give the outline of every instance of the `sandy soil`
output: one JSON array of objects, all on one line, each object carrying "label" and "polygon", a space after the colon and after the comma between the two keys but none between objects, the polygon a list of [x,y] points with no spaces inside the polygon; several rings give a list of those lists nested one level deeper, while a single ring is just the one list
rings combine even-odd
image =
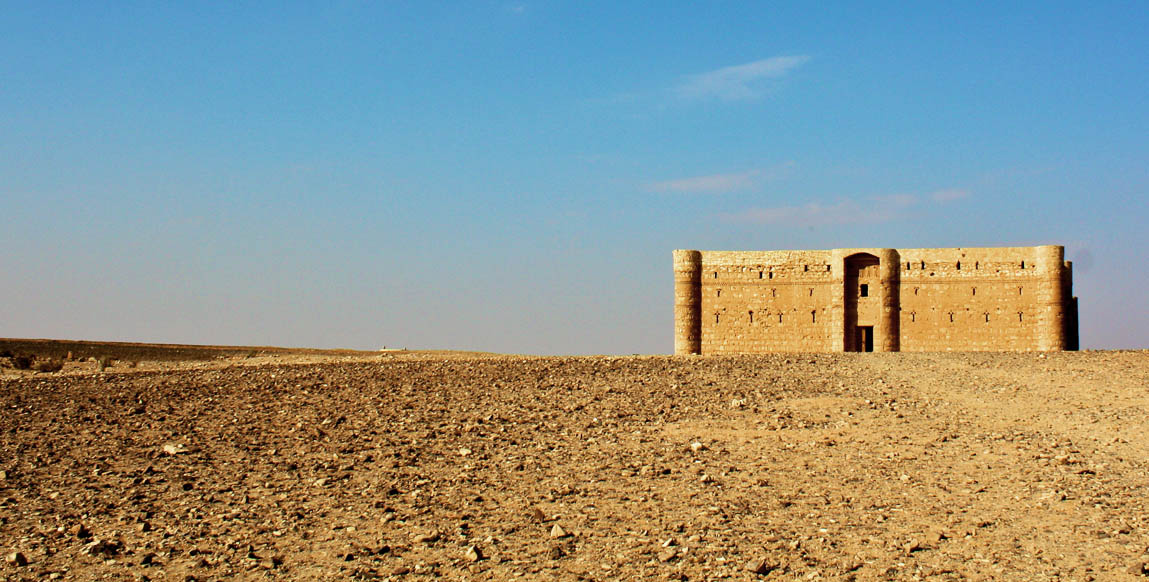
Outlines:
[{"label": "sandy soil", "polygon": [[364,356],[274,356],[173,364],[154,363],[96,373],[93,363],[69,364],[61,374],[4,370],[0,382],[0,576],[8,579],[221,580],[227,579],[558,580],[1109,580],[1149,575],[1149,430],[1149,351],[1036,354],[863,354],[720,357],[533,358],[401,353]]}]

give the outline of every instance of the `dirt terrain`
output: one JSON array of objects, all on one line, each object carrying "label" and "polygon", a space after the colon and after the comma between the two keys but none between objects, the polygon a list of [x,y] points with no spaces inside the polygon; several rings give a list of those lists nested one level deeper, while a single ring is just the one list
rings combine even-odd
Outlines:
[{"label": "dirt terrain", "polygon": [[186,363],[149,363],[97,372],[94,362],[69,362],[61,373],[0,369],[0,578],[15,580],[432,580],[1125,580],[1149,574],[1149,351],[1030,354],[858,354],[719,357],[523,357],[405,352],[364,355],[259,355]]}]

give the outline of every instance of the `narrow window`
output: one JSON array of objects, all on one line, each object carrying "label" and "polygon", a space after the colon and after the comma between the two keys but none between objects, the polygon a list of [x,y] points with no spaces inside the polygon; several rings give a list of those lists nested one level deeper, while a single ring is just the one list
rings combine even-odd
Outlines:
[{"label": "narrow window", "polygon": [[772,288],[771,291],[771,293],[772,297],[776,297],[776,288]]},{"label": "narrow window", "polygon": [[804,272],[808,272],[808,265],[803,265],[803,270]]},{"label": "narrow window", "polygon": [[980,266],[978,261],[975,261],[975,270],[977,270],[981,267]]},{"label": "narrow window", "polygon": [[760,279],[764,278],[763,277],[763,272],[761,271],[758,272],[759,278]]},{"label": "narrow window", "polygon": [[717,290],[716,291],[716,297],[721,297],[721,293],[722,291],[723,290],[719,289]]},{"label": "narrow window", "polygon": [[926,266],[926,265],[924,260],[920,262],[920,266],[921,270],[925,270]]},{"label": "narrow window", "polygon": [[1019,296],[1022,295],[1022,290],[1023,288],[1019,286],[1018,288],[1018,292]]},{"label": "narrow window", "polygon": [[826,267],[826,272],[830,272],[831,270],[831,265],[827,264]]},{"label": "narrow window", "polygon": [[1022,262],[1021,260],[1021,268],[1024,269],[1026,268],[1024,259]]},{"label": "narrow window", "polygon": [[753,311],[749,311],[748,313],[749,317],[749,323],[753,324],[754,320],[754,313]]},{"label": "narrow window", "polygon": [[916,322],[916,312],[912,312],[910,313],[911,317],[911,322]]},{"label": "narrow window", "polygon": [[714,271],[716,272],[713,272],[713,278],[717,279],[718,277],[718,272]]},{"label": "narrow window", "polygon": [[914,289],[914,295],[918,295],[919,289],[920,288],[916,287]]},{"label": "narrow window", "polygon": [[769,279],[773,279],[774,275],[774,272],[771,270],[769,273],[768,277]]},{"label": "narrow window", "polygon": [[812,288],[810,288],[809,291],[809,296],[811,296],[812,297],[814,293],[814,289]]},{"label": "narrow window", "polygon": [[780,323],[781,324],[783,320],[783,314],[781,313],[779,313],[778,318],[778,323]]},{"label": "narrow window", "polygon": [[954,320],[954,313],[952,312],[948,312],[949,320],[952,323]]},{"label": "narrow window", "polygon": [[716,313],[715,312],[714,318],[715,316],[715,323],[716,325],[719,324],[720,318],[720,314]]},{"label": "narrow window", "polygon": [[959,260],[956,264],[956,270],[961,270],[961,263]]},{"label": "narrow window", "polygon": [[976,296],[976,287],[972,287],[974,288],[971,288],[971,295]]},{"label": "narrow window", "polygon": [[816,323],[816,311],[811,311],[812,323]]},{"label": "narrow window", "polygon": [[985,322],[989,323],[989,313],[987,312],[983,314]]},{"label": "narrow window", "polygon": [[1023,312],[1018,312],[1018,321],[1021,322],[1023,321]]},{"label": "narrow window", "polygon": [[907,267],[905,267],[907,271],[911,270],[911,263],[908,261],[907,260],[906,266]]},{"label": "narrow window", "polygon": [[868,284],[862,284],[860,285],[859,296],[862,297],[868,297]]}]

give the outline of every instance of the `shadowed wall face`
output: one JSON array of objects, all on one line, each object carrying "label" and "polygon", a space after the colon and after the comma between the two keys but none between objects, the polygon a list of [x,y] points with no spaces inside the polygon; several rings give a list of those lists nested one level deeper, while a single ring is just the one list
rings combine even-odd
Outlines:
[{"label": "shadowed wall face", "polygon": [[1050,351],[1076,348],[1076,298],[1072,297],[1071,265],[1063,261],[1062,246],[1039,247],[923,249],[849,249],[829,251],[765,251],[761,252],[675,251],[676,354],[856,351]]}]

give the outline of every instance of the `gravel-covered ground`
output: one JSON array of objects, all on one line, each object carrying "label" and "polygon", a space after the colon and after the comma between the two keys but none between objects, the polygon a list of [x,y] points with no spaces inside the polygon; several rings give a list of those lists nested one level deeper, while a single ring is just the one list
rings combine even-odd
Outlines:
[{"label": "gravel-covered ground", "polygon": [[69,364],[62,373],[2,372],[0,396],[0,576],[9,579],[218,580],[235,579],[550,580],[1107,580],[1149,575],[1149,351],[1034,354],[859,354],[720,357],[486,357],[405,353],[350,357],[258,358],[95,372],[95,364]]}]

